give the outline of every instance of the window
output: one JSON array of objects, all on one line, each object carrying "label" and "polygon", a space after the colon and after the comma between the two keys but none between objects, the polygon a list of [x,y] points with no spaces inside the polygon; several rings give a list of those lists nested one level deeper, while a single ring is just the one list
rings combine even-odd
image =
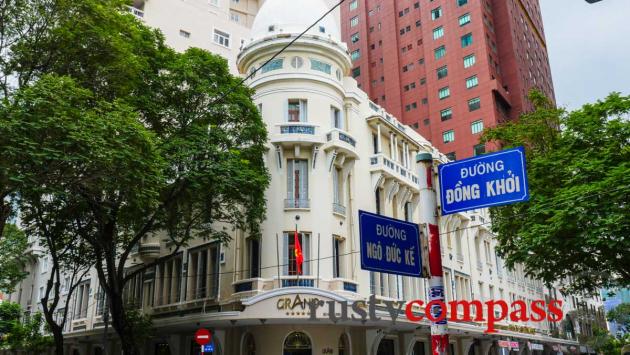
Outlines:
[{"label": "window", "polygon": [[444,36],[444,30],[442,26],[438,27],[433,30],[433,39],[435,40],[440,38]]},{"label": "window", "polygon": [[300,99],[289,99],[288,101],[287,122],[307,122],[307,101]]},{"label": "window", "polygon": [[445,87],[440,89],[439,88],[438,95],[439,99],[441,100],[449,97],[450,95],[450,91],[449,87]]},{"label": "window", "polygon": [[472,33],[469,33],[461,37],[461,44],[462,48],[464,48],[470,46],[473,42]]},{"label": "window", "polygon": [[352,77],[355,78],[359,77],[361,74],[361,72],[360,67],[357,67],[352,69]]},{"label": "window", "polygon": [[331,119],[332,127],[335,128],[339,129],[343,129],[343,122],[341,114],[341,111],[337,108],[333,106],[331,106]]},{"label": "window", "polygon": [[308,164],[307,160],[295,159],[287,159],[287,201],[285,205],[286,208],[309,208],[308,189]]},{"label": "window", "polygon": [[[295,231],[291,231],[289,232],[285,232],[283,238],[283,275],[298,275],[296,262],[295,247]],[[298,240],[301,246],[303,259],[302,272],[300,275],[310,275],[310,234],[302,232],[298,232]]]},{"label": "window", "polygon": [[483,122],[482,120],[478,120],[471,123],[471,128],[472,134],[477,134],[482,132],[484,128]]},{"label": "window", "polygon": [[419,84],[421,85],[424,85],[426,82],[426,78],[422,78],[419,80]]},{"label": "window", "polygon": [[90,282],[88,281],[80,284],[75,290],[74,315],[73,319],[79,319],[86,318],[87,316],[89,298]]},{"label": "window", "polygon": [[447,76],[448,75],[448,71],[447,66],[442,66],[444,67],[441,67],[436,70],[438,80],[439,79],[441,79]]},{"label": "window", "polygon": [[302,67],[303,65],[303,58],[301,57],[296,56],[291,59],[291,66],[296,69],[298,69]]},{"label": "window", "polygon": [[421,25],[421,20],[417,20],[415,24],[416,27],[420,27]]},{"label": "window", "polygon": [[311,69],[314,70],[320,71],[329,74],[331,74],[331,65],[327,63],[315,59],[311,59]]},{"label": "window", "polygon": [[480,98],[474,98],[469,100],[468,101],[468,107],[470,112],[477,110],[480,108]]},{"label": "window", "polygon": [[179,35],[184,38],[190,38],[190,32],[183,30],[180,29],[179,31]]},{"label": "window", "polygon": [[230,34],[227,33],[216,29],[214,31],[214,41],[215,43],[225,47],[229,48],[230,44]]},{"label": "window", "polygon": [[240,22],[240,15],[238,13],[232,12],[230,14],[230,20],[234,22]]},{"label": "window", "polygon": [[445,46],[440,46],[434,50],[435,59],[439,59],[445,56],[446,52]]},{"label": "window", "polygon": [[214,6],[219,6],[219,0],[210,0],[209,3]]},{"label": "window", "polygon": [[472,54],[463,58],[464,66],[464,68],[468,68],[475,64],[476,62],[476,58],[474,54]]},{"label": "window", "polygon": [[333,211],[338,213],[345,214],[343,206],[344,197],[343,196],[343,182],[342,177],[343,175],[341,169],[337,167],[333,167],[332,171],[333,191]]},{"label": "window", "polygon": [[440,111],[441,120],[444,121],[448,120],[452,118],[452,110],[451,108],[447,108],[445,109]]},{"label": "window", "polygon": [[260,240],[256,238],[249,238],[247,241],[248,258],[249,276],[251,278],[255,278],[260,276]]},{"label": "window", "polygon": [[341,260],[343,248],[343,240],[337,236],[333,236],[333,277],[337,278],[342,277],[342,264]]},{"label": "window", "polygon": [[446,143],[452,142],[456,139],[455,138],[454,130],[450,130],[443,132],[443,142]]},{"label": "window", "polygon": [[466,88],[469,89],[477,86],[478,84],[478,79],[476,75],[473,76],[466,79]]},{"label": "window", "polygon": [[281,58],[277,58],[262,66],[261,71],[261,73],[264,73],[275,70],[282,69],[283,65],[283,59]]},{"label": "window", "polygon": [[351,52],[351,60],[353,60],[354,61],[359,59],[360,57],[360,50],[358,49]]},{"label": "window", "polygon": [[353,27],[357,26],[359,22],[359,18],[360,17],[356,16],[352,18],[351,18],[350,22],[350,26]]},{"label": "window", "polygon": [[439,7],[432,10],[431,9],[431,14],[432,20],[435,20],[441,17],[442,15],[442,11],[441,7]]},{"label": "window", "polygon": [[469,23],[471,22],[471,17],[469,13],[467,13],[458,18],[459,24],[460,26],[464,26]]},{"label": "window", "polygon": [[351,42],[353,43],[357,43],[360,39],[359,33],[357,32],[358,33],[354,33],[351,37]]},{"label": "window", "polygon": [[473,155],[476,156],[480,155],[485,153],[485,144],[478,144],[473,147]]},{"label": "window", "polygon": [[358,8],[358,0],[352,0],[349,4],[349,10],[354,10]]},{"label": "window", "polygon": [[446,156],[449,160],[453,161],[456,160],[456,153],[454,152],[449,152],[451,153],[447,153]]},{"label": "window", "polygon": [[455,0],[457,1],[457,5],[460,6],[462,6],[468,3],[468,0]]},{"label": "window", "polygon": [[326,33],[326,30],[324,26],[319,26],[319,32],[322,33]]}]

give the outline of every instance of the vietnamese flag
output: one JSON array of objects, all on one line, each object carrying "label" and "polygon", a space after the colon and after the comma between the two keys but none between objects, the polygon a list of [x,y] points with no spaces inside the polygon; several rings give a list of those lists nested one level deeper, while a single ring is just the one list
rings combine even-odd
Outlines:
[{"label": "vietnamese flag", "polygon": [[302,265],[304,260],[303,257],[301,245],[298,236],[297,225],[296,228],[294,235],[294,251],[296,263],[297,276],[302,274]]}]

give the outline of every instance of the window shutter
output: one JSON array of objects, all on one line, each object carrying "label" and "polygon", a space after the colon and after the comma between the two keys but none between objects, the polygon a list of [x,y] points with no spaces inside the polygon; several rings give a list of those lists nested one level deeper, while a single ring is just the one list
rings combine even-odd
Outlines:
[{"label": "window shutter", "polygon": [[288,159],[287,162],[287,199],[291,200],[294,199],[294,193],[295,189],[294,182],[294,160]]},{"label": "window shutter", "polygon": [[308,200],[308,166],[306,160],[300,160],[298,165],[299,173],[299,200]]},{"label": "window shutter", "polygon": [[307,122],[307,100],[300,100],[300,122]]},{"label": "window shutter", "polygon": [[[288,275],[289,273],[289,261],[288,250],[289,246],[288,239],[289,238],[288,233],[284,232],[282,238],[282,275]],[[281,283],[280,279],[279,282]]]},{"label": "window shutter", "polygon": [[335,168],[334,167],[332,172],[333,172],[332,176],[333,182],[333,202],[335,203],[339,203],[339,191],[338,170]]},{"label": "window shutter", "polygon": [[311,263],[309,260],[311,259],[310,254],[310,235],[306,233],[302,233],[302,246],[304,262],[303,267],[303,274],[306,275],[310,275],[310,267]]}]

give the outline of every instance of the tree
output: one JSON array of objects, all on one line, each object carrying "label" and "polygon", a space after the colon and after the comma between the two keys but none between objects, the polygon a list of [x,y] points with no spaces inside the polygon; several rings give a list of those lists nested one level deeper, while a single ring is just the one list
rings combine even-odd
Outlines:
[{"label": "tree", "polygon": [[0,291],[8,293],[12,293],[16,284],[24,278],[28,273],[24,271],[24,266],[26,261],[25,252],[28,247],[28,241],[25,233],[18,228],[13,224],[6,224],[4,234],[6,235],[0,239]]},{"label": "tree", "polygon": [[522,115],[517,122],[510,122],[485,130],[482,141],[499,141],[504,147],[525,146],[531,201],[491,209],[493,229],[498,235],[500,253],[504,255],[509,266],[522,262],[528,275],[550,282],[562,279],[571,280],[570,286],[576,289],[596,289],[604,285],[630,285],[630,238],[628,207],[630,203],[630,122],[627,117],[630,112],[630,98],[613,93],[604,100],[584,105],[581,109],[570,112],[555,108],[541,93],[534,91],[529,96],[536,110]]},{"label": "tree", "polygon": [[630,332],[630,303],[622,303],[617,306],[609,311],[606,316],[608,321],[615,322],[619,325],[618,326],[624,330],[624,332]]},{"label": "tree", "polygon": [[[101,286],[106,293],[113,325],[127,354],[137,354],[136,315],[126,307],[123,298],[124,287],[132,277],[155,263],[129,271],[125,266],[132,249],[144,238],[167,238],[173,247],[169,258],[191,239],[202,237],[224,242],[235,228],[256,236],[260,233],[259,225],[264,217],[264,193],[269,179],[263,160],[267,135],[265,126],[251,98],[252,91],[239,85],[240,80],[230,75],[225,59],[195,48],[179,54],[164,46],[162,37],[121,11],[122,2],[88,0],[67,4],[74,12],[60,16],[49,36],[37,46],[19,43],[14,50],[14,60],[33,70],[29,80],[15,92],[0,113],[0,144],[7,151],[1,159],[12,162],[5,174],[18,183],[21,198],[47,202],[47,213],[64,217],[68,235],[76,235],[88,244],[95,256],[95,265]],[[25,218],[37,218],[36,209],[24,209]]]},{"label": "tree", "polygon": [[8,302],[2,302],[0,305],[0,334],[4,334],[0,340],[0,349],[19,350],[31,352],[40,352],[45,350],[50,346],[51,338],[40,333],[43,326],[43,319],[40,312],[36,314],[23,316],[22,310],[19,304]]}]

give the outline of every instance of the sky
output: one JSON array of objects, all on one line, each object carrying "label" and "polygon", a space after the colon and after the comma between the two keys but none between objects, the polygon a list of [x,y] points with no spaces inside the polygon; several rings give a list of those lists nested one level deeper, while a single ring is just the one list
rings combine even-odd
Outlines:
[{"label": "sky", "polygon": [[539,0],[541,9],[557,104],[570,109],[576,109],[587,103],[605,98],[610,92],[617,91],[630,96],[630,0],[606,0],[590,5],[584,0]]}]

